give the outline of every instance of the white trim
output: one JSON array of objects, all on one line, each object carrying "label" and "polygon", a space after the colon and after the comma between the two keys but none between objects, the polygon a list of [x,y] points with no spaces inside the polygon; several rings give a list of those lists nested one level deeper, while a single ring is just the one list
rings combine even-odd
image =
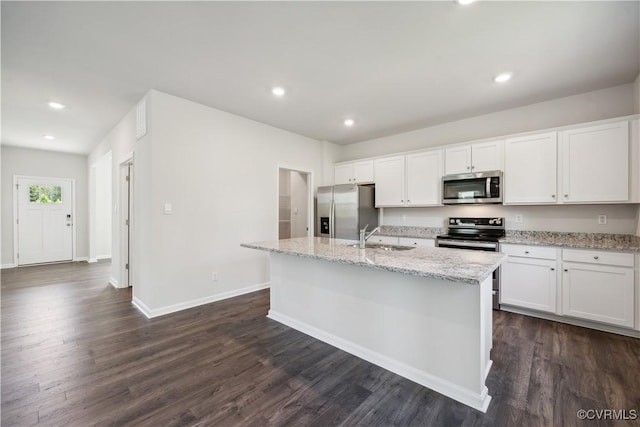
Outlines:
[{"label": "white trim", "polygon": [[114,287],[119,289],[120,288],[119,283],[116,278],[111,277],[109,280],[109,284],[110,284]]},{"label": "white trim", "polygon": [[[72,178],[48,177],[21,175],[13,175],[12,197],[13,209],[13,239],[14,243],[13,258],[13,264],[19,267],[18,256],[19,249],[18,238],[18,226],[17,222],[18,218],[18,192],[17,190],[18,180],[23,179],[59,181],[71,182],[72,204],[72,261],[77,261],[76,255],[77,241],[77,231],[76,200],[76,180]],[[65,260],[66,261],[54,261],[57,262],[70,262]]]},{"label": "white trim", "polygon": [[[86,257],[78,257],[74,258],[71,262],[90,262],[89,258],[85,256]],[[71,261],[59,261],[59,263],[69,262]],[[56,263],[58,263],[57,261]]]},{"label": "white trim", "polygon": [[97,258],[90,258],[86,261],[89,263],[97,263],[98,259],[97,261]]},{"label": "white trim", "polygon": [[640,338],[640,331],[617,326],[598,323],[565,316],[561,316],[549,313],[544,313],[501,304],[500,306],[500,310],[517,314],[520,314],[543,319],[568,324],[575,326],[583,327],[631,337]]},{"label": "white trim", "polygon": [[96,260],[111,259],[112,257],[112,255],[110,254],[106,255],[99,255],[95,257]]},{"label": "white trim", "polygon": [[406,378],[430,389],[452,398],[473,408],[485,413],[492,398],[488,394],[488,388],[484,385],[482,393],[476,394],[462,388],[448,381],[438,378],[372,350],[363,347],[332,334],[326,332],[282,314],[269,310],[267,317],[331,345]]},{"label": "white trim", "polygon": [[150,308],[138,298],[134,296],[132,302],[146,317],[151,318],[157,317],[211,303],[266,289],[269,288],[269,282],[263,283],[216,294],[201,298],[180,303],[155,309]]},{"label": "white trim", "polygon": [[2,269],[15,268],[16,266],[16,265],[12,263],[10,264],[2,264],[0,267],[0,269]]}]

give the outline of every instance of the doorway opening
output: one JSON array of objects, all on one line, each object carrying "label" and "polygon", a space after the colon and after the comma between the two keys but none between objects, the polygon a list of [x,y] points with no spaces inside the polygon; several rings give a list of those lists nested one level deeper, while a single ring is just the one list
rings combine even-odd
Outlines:
[{"label": "doorway opening", "polygon": [[75,214],[75,181],[71,179],[21,176],[14,175],[14,265],[19,266],[45,263],[74,261],[75,257],[75,241],[76,237]]},{"label": "doorway opening", "polygon": [[310,187],[311,189],[311,173],[309,172],[286,168],[279,168],[278,183],[278,239],[285,239],[299,237],[313,236],[312,223],[313,208]]},{"label": "doorway opening", "polygon": [[101,259],[110,259],[112,256],[112,219],[113,205],[112,198],[113,188],[112,173],[113,169],[112,162],[112,153],[109,151],[91,166],[89,179],[90,183],[89,204],[90,202],[90,233],[89,262],[96,262]]}]

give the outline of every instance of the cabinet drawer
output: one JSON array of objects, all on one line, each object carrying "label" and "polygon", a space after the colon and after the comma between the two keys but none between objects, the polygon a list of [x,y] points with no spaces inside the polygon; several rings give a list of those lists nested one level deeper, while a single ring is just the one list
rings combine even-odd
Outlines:
[{"label": "cabinet drawer", "polygon": [[399,237],[399,245],[411,246],[426,247],[435,247],[435,240],[426,238],[415,238]]},{"label": "cabinet drawer", "polygon": [[501,244],[501,252],[513,256],[553,260],[557,259],[557,249],[553,247],[523,245],[505,244]]},{"label": "cabinet drawer", "polygon": [[398,245],[398,237],[390,236],[377,236],[375,235],[370,238],[369,238],[368,242],[372,243],[389,244],[394,245]]},{"label": "cabinet drawer", "polygon": [[562,257],[563,261],[569,261],[594,264],[619,266],[626,267],[634,267],[634,255],[630,253],[610,252],[606,251],[588,250],[563,249]]}]

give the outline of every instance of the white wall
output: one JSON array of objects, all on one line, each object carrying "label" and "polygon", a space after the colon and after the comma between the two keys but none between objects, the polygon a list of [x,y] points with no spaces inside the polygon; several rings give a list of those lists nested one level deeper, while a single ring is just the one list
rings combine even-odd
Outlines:
[{"label": "white wall", "polygon": [[[449,217],[506,217],[506,230],[537,230],[567,232],[585,232],[623,234],[635,234],[638,211],[638,205],[634,204],[626,205],[573,205],[551,206],[513,206],[493,205],[479,206],[475,205],[467,206],[451,206],[420,208],[387,208],[383,210],[383,225],[400,225],[430,227],[446,227],[445,219]],[[598,225],[597,218],[601,213],[607,215],[607,225]],[[515,215],[523,215],[523,223],[515,223]]]},{"label": "white wall", "polygon": [[111,257],[112,261],[111,270],[111,282],[118,287],[120,283],[120,265],[121,261],[120,252],[120,240],[119,205],[120,189],[118,180],[119,178],[119,164],[123,158],[134,151],[135,145],[136,114],[134,106],[126,116],[101,140],[91,152],[88,157],[88,164],[91,165],[98,163],[106,155],[111,151],[112,159],[111,179],[112,183],[112,197],[110,205],[111,217]]},{"label": "white wall", "polygon": [[[136,176],[133,189],[136,193],[134,245],[134,301],[153,314],[184,308],[255,288],[269,281],[268,258],[266,254],[239,247],[242,242],[277,239],[277,188],[278,166],[313,172],[312,185],[323,180],[323,143],[160,92],[152,91],[148,94],[150,134],[136,144]],[[163,203],[172,203],[172,215],[163,215]],[[212,272],[218,272],[219,281],[211,281]]]},{"label": "white wall", "polygon": [[640,74],[638,74],[634,84],[634,113],[639,114],[640,114]]},{"label": "white wall", "polygon": [[87,156],[22,148],[2,145],[1,167],[1,192],[2,262],[3,266],[13,265],[13,203],[13,176],[18,175],[75,179],[76,213],[75,223],[76,229],[76,257],[80,259],[88,257],[88,181]]},{"label": "white wall", "polygon": [[635,110],[636,94],[633,83],[539,103],[426,128],[344,146],[339,154],[339,161],[343,161],[421,149],[425,148],[517,133],[634,114]]},{"label": "white wall", "polygon": [[95,255],[98,259],[111,258],[112,224],[112,194],[113,190],[112,171],[112,153],[110,152],[100,159],[95,165],[95,188],[91,191],[95,191],[95,240]]}]

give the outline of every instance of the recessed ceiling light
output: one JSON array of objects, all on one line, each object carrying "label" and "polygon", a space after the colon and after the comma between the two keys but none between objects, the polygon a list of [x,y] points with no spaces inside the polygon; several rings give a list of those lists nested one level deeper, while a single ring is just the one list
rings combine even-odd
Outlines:
[{"label": "recessed ceiling light", "polygon": [[50,140],[54,140],[55,138],[54,136],[50,135],[44,135],[44,139]]},{"label": "recessed ceiling light", "polygon": [[52,101],[53,102],[49,102],[48,104],[51,108],[59,110],[62,109],[64,109],[66,106],[60,103]]},{"label": "recessed ceiling light", "polygon": [[343,122],[345,126],[349,127],[353,126],[355,122],[354,121],[353,119],[345,119],[347,120],[343,120],[345,121]]},{"label": "recessed ceiling light", "polygon": [[502,83],[507,81],[511,79],[513,73],[507,72],[497,75],[494,79],[494,81],[498,83]]},{"label": "recessed ceiling light", "polygon": [[276,96],[280,97],[284,96],[286,92],[284,88],[280,87],[275,87],[272,89],[272,93]]},{"label": "recessed ceiling light", "polygon": [[476,0],[456,0],[457,3],[461,5],[468,5],[474,2]]}]

